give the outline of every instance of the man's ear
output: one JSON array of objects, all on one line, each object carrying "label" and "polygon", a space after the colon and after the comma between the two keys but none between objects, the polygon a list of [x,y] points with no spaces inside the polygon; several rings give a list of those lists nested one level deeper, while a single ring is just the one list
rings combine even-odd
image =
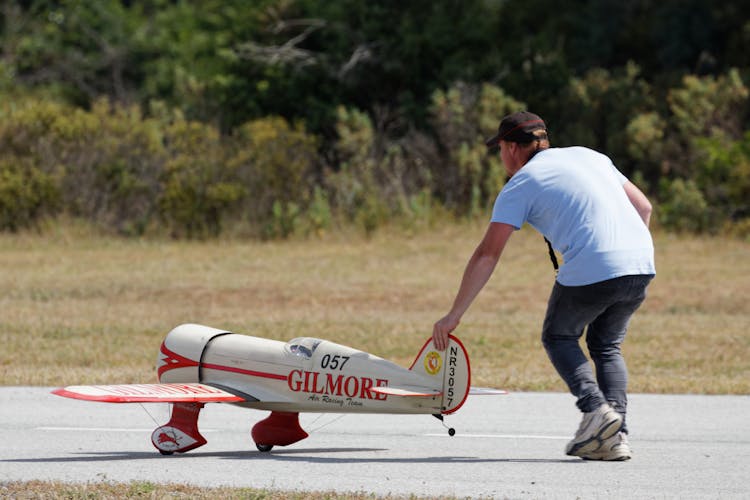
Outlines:
[{"label": "man's ear", "polygon": [[513,142],[506,142],[507,147],[508,145],[510,155],[515,158],[516,158],[519,153],[521,149],[519,143]]}]

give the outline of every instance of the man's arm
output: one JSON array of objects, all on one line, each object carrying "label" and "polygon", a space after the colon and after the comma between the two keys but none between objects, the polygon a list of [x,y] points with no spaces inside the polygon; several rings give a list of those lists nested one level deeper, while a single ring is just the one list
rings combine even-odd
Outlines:
[{"label": "man's arm", "polygon": [[627,181],[623,186],[628,198],[648,228],[650,219],[652,211],[652,205],[644,193],[630,181]]},{"label": "man's arm", "polygon": [[468,262],[457,294],[450,312],[436,323],[433,328],[433,339],[435,346],[438,350],[444,350],[448,343],[448,336],[459,324],[462,316],[489,279],[493,272],[506,243],[515,229],[512,225],[492,222],[489,226],[482,240],[477,247]]}]

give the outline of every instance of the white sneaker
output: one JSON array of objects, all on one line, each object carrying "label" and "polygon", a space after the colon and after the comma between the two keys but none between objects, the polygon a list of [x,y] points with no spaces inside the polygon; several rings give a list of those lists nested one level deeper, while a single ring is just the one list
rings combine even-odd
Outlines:
[{"label": "white sneaker", "polygon": [[613,436],[622,428],[623,422],[622,416],[618,413],[608,404],[603,404],[592,412],[584,413],[582,421],[574,438],[566,445],[566,454],[573,456],[582,456],[597,451],[602,445],[604,441]]},{"label": "white sneaker", "polygon": [[582,458],[589,460],[618,461],[624,461],[632,458],[632,452],[626,434],[622,432],[618,433],[605,440],[600,448],[593,452],[581,455]]}]

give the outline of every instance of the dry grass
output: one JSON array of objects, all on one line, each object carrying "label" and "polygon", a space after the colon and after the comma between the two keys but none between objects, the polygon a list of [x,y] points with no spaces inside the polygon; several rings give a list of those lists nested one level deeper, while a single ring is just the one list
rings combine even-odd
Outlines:
[{"label": "dry grass", "polygon": [[[32,482],[14,482],[0,483],[0,497],[22,500],[63,499],[69,500],[134,498],[147,499],[197,499],[201,500],[226,499],[249,500],[363,500],[377,498],[417,498],[413,496],[397,496],[377,497],[372,494],[361,492],[356,493],[275,491],[251,488],[200,488],[182,485],[159,485],[148,482],[132,482],[127,484],[113,483],[101,483],[73,484],[58,482],[30,481]],[[432,498],[454,498],[441,496]]]},{"label": "dry grass", "polygon": [[[156,352],[164,334],[179,323],[197,322],[248,334],[283,340],[302,335],[319,336],[378,354],[407,366],[430,333],[432,323],[448,309],[466,261],[485,228],[481,225],[450,226],[416,236],[394,231],[382,232],[370,241],[354,235],[290,242],[157,242],[96,238],[68,226],[53,234],[0,236],[0,385],[55,385],[153,381]],[[656,237],[658,274],[647,301],[634,319],[625,345],[633,392],[750,394],[750,244],[736,240],[681,237],[660,234]],[[553,275],[542,238],[528,228],[513,237],[495,275],[470,310],[457,332],[471,352],[474,384],[521,390],[565,391],[540,346],[539,332]],[[212,489],[136,482],[127,484],[72,484],[56,482],[0,482],[0,498],[193,498],[304,499],[375,498],[365,493],[278,492],[267,490],[224,488]]]},{"label": "dry grass", "polygon": [[[370,240],[353,234],[300,241],[263,243],[242,241],[181,242],[123,240],[91,236],[68,226],[44,235],[0,235],[0,343],[0,385],[63,385],[83,383],[153,382],[156,353],[164,334],[180,323],[195,322],[257,336],[284,340],[299,336],[318,336],[365,350],[407,366],[430,333],[432,324],[448,309],[466,261],[485,228],[483,224],[469,224],[410,235],[397,230],[383,231]],[[723,393],[748,394],[750,390],[750,243],[734,240],[660,235],[656,235],[658,276],[650,288],[650,297],[634,319],[625,345],[633,392]],[[457,333],[470,350],[474,384],[518,390],[565,391],[540,345],[539,332],[553,275],[542,238],[529,228],[514,235],[493,278],[465,317]]]}]

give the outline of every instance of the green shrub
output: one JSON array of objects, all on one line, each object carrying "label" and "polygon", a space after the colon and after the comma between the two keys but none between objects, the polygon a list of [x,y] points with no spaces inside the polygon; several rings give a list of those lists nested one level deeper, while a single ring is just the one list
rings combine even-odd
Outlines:
[{"label": "green shrub", "polygon": [[263,237],[267,239],[282,238],[288,238],[296,232],[300,224],[300,210],[299,205],[293,202],[282,203],[278,199],[273,204],[271,217],[265,222],[264,226]]},{"label": "green shrub", "polygon": [[388,176],[382,169],[383,164],[378,161],[383,158],[377,156],[375,144],[376,136],[371,120],[366,114],[357,110],[338,107],[336,129],[338,138],[334,147],[338,162],[334,169],[327,170],[324,182],[331,196],[332,204],[337,212],[346,220],[355,223],[369,235],[385,222],[389,212],[385,209],[386,201],[385,186],[389,181]]},{"label": "green shrub", "polygon": [[601,68],[590,69],[580,78],[573,78],[566,89],[561,92],[560,99],[564,116],[573,118],[572,123],[559,124],[549,123],[551,140],[556,145],[578,144],[594,148],[605,153],[613,159],[615,165],[628,176],[637,168],[643,170],[643,165],[633,166],[629,155],[628,126],[639,114],[647,112],[654,106],[651,87],[641,75],[641,68],[633,62],[628,62],[624,66],[610,70]]},{"label": "green shrub", "polygon": [[200,238],[217,235],[221,232],[223,220],[231,209],[246,194],[246,190],[229,175],[224,165],[222,144],[218,132],[215,128],[205,124],[187,121],[178,116],[167,129],[165,137],[167,159],[161,181],[161,194],[159,200],[160,217],[169,227],[173,235],[177,237]]},{"label": "green shrub", "polygon": [[[649,183],[657,181],[661,175],[661,165],[663,156],[666,121],[657,112],[646,112],[633,117],[627,125],[625,130],[628,153],[632,159],[641,178]],[[645,191],[646,186],[642,182],[636,184]]]},{"label": "green shrub", "polygon": [[668,102],[674,117],[674,124],[684,137],[690,140],[708,136],[725,135],[736,137],[742,129],[742,116],[737,111],[743,107],[749,96],[748,89],[744,84],[738,70],[732,69],[727,74],[716,77],[688,75],[683,78],[681,87],[670,90],[668,97]]},{"label": "green shrub", "polygon": [[312,232],[318,236],[322,236],[332,225],[332,212],[327,193],[319,186],[315,186],[313,192],[313,196],[307,211],[306,218],[308,232]]},{"label": "green shrub", "polygon": [[667,97],[670,115],[664,118],[653,112],[638,114],[627,126],[628,150],[648,182],[659,185],[658,219],[665,228],[678,231],[717,232],[723,225],[748,217],[750,208],[750,135],[741,135],[743,110],[747,109],[748,91],[736,70],[731,70],[726,75],[701,77],[690,75],[683,78],[680,86],[669,90]]},{"label": "green shrub", "polygon": [[163,142],[163,133],[158,122],[143,117],[137,106],[114,106],[103,100],[95,103],[90,112],[85,115],[79,112],[75,114],[66,132],[56,139],[65,153],[66,162],[65,191],[67,208],[75,215],[82,216],[99,226],[126,235],[141,235],[158,216],[159,181],[163,172],[165,157]]},{"label": "green shrub", "polygon": [[750,132],[747,132],[742,139],[735,141],[729,141],[718,137],[708,138],[696,141],[697,159],[696,164],[696,182],[710,205],[720,211],[723,218],[731,222],[736,222],[744,218],[750,218]]},{"label": "green shrub", "polygon": [[736,221],[726,221],[722,230],[723,234],[750,242],[750,217],[746,217]]},{"label": "green shrub", "polygon": [[[306,207],[310,202],[313,189],[311,180],[317,161],[317,142],[315,137],[307,133],[303,125],[291,125],[281,117],[269,117],[246,123],[235,132],[232,142],[232,151],[227,160],[227,169],[246,192],[240,203],[244,218],[249,219],[252,224],[262,227],[269,221],[274,225],[278,222],[281,213],[287,213],[293,203],[300,207]],[[285,229],[278,234],[288,235]],[[278,206],[284,207],[280,212]]]},{"label": "green shrub", "polygon": [[43,215],[56,213],[60,208],[61,189],[58,182],[64,171],[61,167],[50,135],[55,126],[56,119],[71,111],[67,107],[51,102],[38,103],[21,99],[14,101],[4,101],[0,110],[0,230],[9,230],[14,231],[35,225]]},{"label": "green shrub", "polygon": [[56,181],[60,207],[72,215],[83,218],[99,226],[126,234],[141,234],[153,213],[158,191],[158,179],[162,162],[160,134],[154,122],[143,119],[137,107],[110,106],[106,101],[97,101],[91,111],[71,108],[51,101],[24,100],[5,108],[0,133],[0,152],[6,157],[12,157],[32,164],[43,174]]},{"label": "green shrub", "polygon": [[388,220],[388,208],[380,197],[373,192],[367,192],[363,197],[357,209],[355,219],[358,226],[363,229],[366,235],[370,236],[381,226]]},{"label": "green shrub", "polygon": [[0,230],[16,231],[20,229],[30,227],[37,223],[40,217],[46,213],[53,214],[58,205],[59,193],[55,181],[51,176],[42,172],[26,159],[2,158],[0,162]]},{"label": "green shrub", "polygon": [[709,229],[709,225],[712,221],[712,215],[709,210],[709,206],[701,192],[693,181],[678,178],[671,181],[663,178],[660,184],[661,200],[656,211],[659,223],[662,227],[679,232],[702,232]]},{"label": "green shrub", "polygon": [[500,88],[487,84],[480,87],[458,83],[445,91],[437,91],[432,95],[431,122],[441,149],[446,152],[446,157],[438,164],[432,166],[433,177],[436,182],[436,191],[446,204],[458,213],[471,217],[484,210],[493,202],[502,184],[502,170],[498,154],[488,155],[484,140],[494,134],[501,118],[508,114],[525,108],[524,104],[507,95]]},{"label": "green shrub", "polygon": [[684,77],[681,86],[670,90],[667,96],[670,113],[668,132],[666,133],[661,174],[688,179],[695,179],[699,174],[702,143],[706,138],[713,138],[727,143],[740,138],[742,133],[742,119],[747,109],[748,97],[748,90],[736,70],[731,70],[725,75],[717,77],[709,76],[701,77],[690,75]]}]

